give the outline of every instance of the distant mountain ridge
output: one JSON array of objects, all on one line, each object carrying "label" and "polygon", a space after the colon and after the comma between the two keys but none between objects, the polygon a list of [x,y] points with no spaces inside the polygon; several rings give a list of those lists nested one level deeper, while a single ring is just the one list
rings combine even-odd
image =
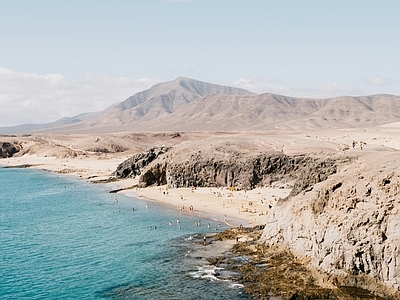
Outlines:
[{"label": "distant mountain ridge", "polygon": [[135,131],[223,131],[272,130],[293,130],[319,128],[352,128],[381,125],[400,121],[400,97],[391,95],[377,95],[356,97],[344,96],[326,99],[298,98],[272,94],[255,94],[246,90],[232,87],[217,85],[183,77],[171,81],[157,84],[147,90],[137,93],[123,101],[115,104],[100,112],[83,114],[70,118],[64,118],[52,123],[27,125],[0,128],[0,133],[7,134],[36,132],[38,131],[68,133]]},{"label": "distant mountain ridge", "polygon": [[160,83],[155,85],[149,89],[138,93],[130,97],[124,101],[109,108],[104,111],[104,116],[108,116],[113,118],[117,117],[124,123],[129,123],[133,121],[142,119],[147,120],[151,120],[160,116],[173,113],[179,110],[196,99],[207,96],[220,94],[241,96],[246,95],[251,95],[254,93],[241,89],[217,85],[182,77],[179,77],[172,82]]}]

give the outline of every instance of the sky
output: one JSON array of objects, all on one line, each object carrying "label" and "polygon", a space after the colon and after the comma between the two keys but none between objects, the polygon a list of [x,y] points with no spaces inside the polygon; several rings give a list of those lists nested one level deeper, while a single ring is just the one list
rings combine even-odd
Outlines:
[{"label": "sky", "polygon": [[44,123],[86,112],[99,111],[159,82],[172,80],[182,76],[212,83],[244,88],[257,93],[273,93],[296,97],[328,98],[341,95],[400,94],[400,1],[339,0],[108,0],[0,0],[0,126],[10,126],[25,123]]}]

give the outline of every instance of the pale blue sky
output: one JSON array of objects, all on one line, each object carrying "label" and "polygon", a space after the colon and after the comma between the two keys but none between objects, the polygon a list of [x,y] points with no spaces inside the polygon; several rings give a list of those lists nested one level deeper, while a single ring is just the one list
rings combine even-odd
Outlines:
[{"label": "pale blue sky", "polygon": [[[0,126],[31,122],[49,121],[64,116],[69,116],[85,111],[102,109],[160,81],[166,81],[183,76],[214,83],[242,87],[259,93],[268,92],[301,97],[330,97],[344,94],[355,95],[386,93],[400,95],[400,1],[338,0],[334,1],[314,0],[189,0],[185,1],[161,0],[16,0],[10,1],[0,0],[0,104],[11,108],[0,114]],[[10,105],[27,112],[16,118]]]}]

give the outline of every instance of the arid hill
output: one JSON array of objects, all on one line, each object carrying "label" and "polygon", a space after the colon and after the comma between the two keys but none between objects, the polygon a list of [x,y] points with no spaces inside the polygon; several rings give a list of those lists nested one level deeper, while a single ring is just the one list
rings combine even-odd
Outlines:
[{"label": "arid hill", "polygon": [[52,123],[0,128],[0,133],[6,134],[36,132],[83,133],[142,131],[265,131],[311,129],[358,128],[371,127],[400,121],[400,97],[391,95],[377,95],[356,97],[344,96],[327,99],[296,98],[272,94],[255,94],[242,89],[217,85],[186,78],[180,77],[172,81],[158,84],[147,90],[138,93],[119,103],[115,104],[101,112],[83,114],[70,118],[64,118]]}]

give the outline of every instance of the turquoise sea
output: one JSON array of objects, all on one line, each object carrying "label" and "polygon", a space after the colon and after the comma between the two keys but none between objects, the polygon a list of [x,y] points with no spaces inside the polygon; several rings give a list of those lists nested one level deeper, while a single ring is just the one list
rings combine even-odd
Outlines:
[{"label": "turquoise sea", "polygon": [[[205,264],[204,260],[191,256],[193,240],[198,235],[211,232],[218,224],[210,220],[202,220],[195,216],[179,214],[179,210],[143,200],[118,195],[118,204],[114,200],[114,195],[109,193],[103,186],[90,184],[73,177],[26,169],[10,169],[0,168],[0,299],[248,299],[241,287],[230,281],[218,279],[214,274],[214,268]],[[199,219],[204,224],[211,223],[211,229],[203,225],[197,228],[195,224]],[[180,219],[180,228],[177,224],[176,219]]]}]

